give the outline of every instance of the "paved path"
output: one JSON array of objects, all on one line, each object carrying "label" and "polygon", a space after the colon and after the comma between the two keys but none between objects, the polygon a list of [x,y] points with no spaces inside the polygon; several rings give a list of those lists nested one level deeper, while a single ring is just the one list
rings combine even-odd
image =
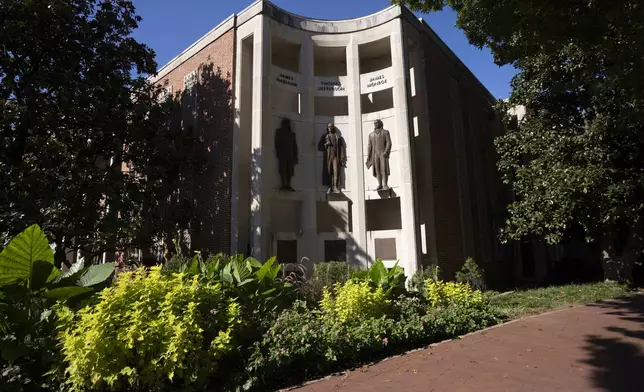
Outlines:
[{"label": "paved path", "polygon": [[466,391],[487,392],[516,391],[573,392],[577,391],[644,392],[644,294],[632,298],[567,309],[510,323],[462,338],[384,361],[375,365],[311,384],[296,390],[300,392],[313,392],[340,391],[355,392],[380,391],[411,392]]}]

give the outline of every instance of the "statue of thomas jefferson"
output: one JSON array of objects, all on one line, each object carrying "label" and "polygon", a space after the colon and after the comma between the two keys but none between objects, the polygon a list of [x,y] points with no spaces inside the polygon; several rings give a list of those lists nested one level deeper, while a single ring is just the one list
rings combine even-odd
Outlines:
[{"label": "statue of thomas jefferson", "polygon": [[324,152],[323,184],[329,187],[327,193],[339,193],[340,179],[340,171],[342,167],[346,167],[346,145],[344,140],[333,123],[328,124],[326,134],[322,136],[318,144],[318,150]]},{"label": "statue of thomas jefferson", "polygon": [[294,168],[298,163],[298,150],[296,136],[295,132],[291,128],[291,124],[289,118],[283,118],[281,127],[275,131],[275,147],[278,163],[279,172],[281,179],[281,190],[294,191],[294,190],[291,186],[291,179],[294,174]]},{"label": "statue of thomas jefferson", "polygon": [[391,138],[389,131],[383,128],[383,124],[381,120],[376,120],[374,123],[374,131],[369,135],[368,142],[367,163],[366,161],[367,170],[373,166],[373,176],[377,178],[378,182],[378,186],[376,190],[389,190],[388,177],[390,173],[389,158],[392,146]]}]

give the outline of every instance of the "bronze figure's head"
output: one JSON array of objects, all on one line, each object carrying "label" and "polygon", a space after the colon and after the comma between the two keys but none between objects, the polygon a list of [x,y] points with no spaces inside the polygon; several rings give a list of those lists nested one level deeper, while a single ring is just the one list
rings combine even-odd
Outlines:
[{"label": "bronze figure's head", "polygon": [[383,123],[380,119],[374,121],[374,126],[376,129],[380,129],[383,128]]},{"label": "bronze figure's head", "polygon": [[282,118],[281,128],[290,130],[291,128],[291,123],[289,118]]},{"label": "bronze figure's head", "polygon": [[334,124],[333,123],[329,123],[327,127],[327,131],[333,133],[337,132],[336,131],[336,128]]}]

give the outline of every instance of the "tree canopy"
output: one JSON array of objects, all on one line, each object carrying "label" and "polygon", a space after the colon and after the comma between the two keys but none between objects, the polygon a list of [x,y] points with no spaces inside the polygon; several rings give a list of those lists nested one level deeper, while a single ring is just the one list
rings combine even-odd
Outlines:
[{"label": "tree canopy", "polygon": [[[176,177],[167,174],[181,159],[177,154],[184,134],[168,132],[169,104],[158,101],[158,90],[146,77],[156,72],[154,51],[130,37],[140,20],[131,2],[126,0],[73,0],[31,1],[0,0],[0,199],[0,247],[10,238],[35,222],[41,226],[59,249],[82,249],[95,254],[105,251],[112,251],[137,241],[149,241],[160,228],[156,223],[144,222],[174,190],[170,189]],[[160,177],[167,179],[164,187],[147,181]]]},{"label": "tree canopy", "polygon": [[[519,71],[512,81],[512,94],[504,109],[516,105],[527,106],[527,115],[522,122],[496,141],[500,157],[499,166],[518,198],[509,207],[510,217],[504,232],[505,239],[517,239],[533,233],[554,244],[574,231],[583,231],[588,240],[617,235],[623,244],[625,237],[638,233],[644,206],[644,29],[644,5],[638,0],[576,0],[558,1],[524,0],[407,0],[399,2],[421,11],[433,11],[448,6],[457,12],[457,26],[463,29],[470,42],[480,48],[489,47],[498,65],[512,64]],[[621,228],[636,228],[627,235]]]}]

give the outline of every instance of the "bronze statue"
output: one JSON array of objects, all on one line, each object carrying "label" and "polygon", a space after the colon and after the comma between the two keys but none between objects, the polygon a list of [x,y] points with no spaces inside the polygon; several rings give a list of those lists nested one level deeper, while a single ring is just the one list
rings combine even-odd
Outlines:
[{"label": "bronze statue", "polygon": [[281,190],[295,191],[291,186],[291,179],[294,174],[294,168],[298,163],[298,151],[296,135],[291,128],[291,124],[289,118],[283,118],[281,127],[275,131],[275,149],[278,161],[279,172],[281,179]]},{"label": "bronze statue", "polygon": [[318,144],[318,150],[324,152],[323,182],[328,188],[328,193],[339,193],[340,177],[340,173],[341,167],[346,167],[346,145],[344,140],[333,123],[327,125],[327,132],[320,140]]},{"label": "bronze statue", "polygon": [[389,190],[388,177],[390,173],[389,160],[392,144],[389,131],[383,128],[383,124],[381,120],[376,120],[374,123],[374,131],[369,135],[368,144],[367,163],[366,161],[367,170],[373,166],[373,176],[377,178],[378,182],[378,186],[376,190]]}]

